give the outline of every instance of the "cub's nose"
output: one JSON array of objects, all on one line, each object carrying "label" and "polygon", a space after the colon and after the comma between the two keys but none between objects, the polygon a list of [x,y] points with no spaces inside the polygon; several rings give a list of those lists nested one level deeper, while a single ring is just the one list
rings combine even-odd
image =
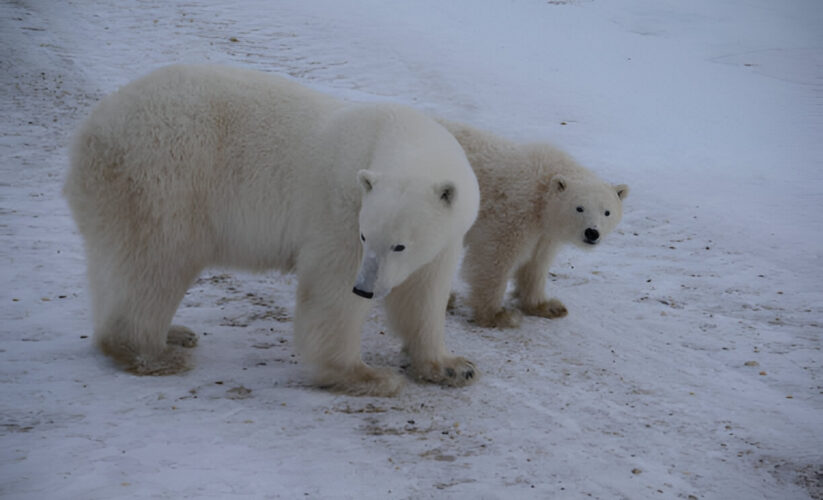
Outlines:
[{"label": "cub's nose", "polygon": [[584,233],[584,234],[586,238],[587,242],[593,243],[597,241],[599,238],[599,233],[596,229],[588,228],[587,228]]}]

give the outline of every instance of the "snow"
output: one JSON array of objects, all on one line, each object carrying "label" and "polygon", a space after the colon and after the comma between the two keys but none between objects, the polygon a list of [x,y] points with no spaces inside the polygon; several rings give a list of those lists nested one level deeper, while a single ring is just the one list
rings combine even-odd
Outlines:
[{"label": "snow", "polygon": [[[0,6],[0,230],[3,287],[0,308],[0,497],[17,499],[108,498],[823,498],[823,396],[821,342],[823,321],[823,39],[823,5],[813,0],[701,0],[435,1],[218,1],[100,0],[93,2],[3,2]],[[595,252],[565,251],[556,261],[549,287],[571,310],[563,320],[528,319],[514,331],[477,328],[462,303],[447,319],[449,347],[476,362],[483,376],[470,388],[456,390],[412,383],[397,398],[350,398],[310,388],[291,347],[294,276],[208,270],[188,293],[175,319],[201,334],[193,371],[178,376],[138,378],[120,371],[92,348],[82,244],[60,193],[70,133],[100,97],[156,67],[173,62],[227,63],[290,75],[308,85],[344,98],[401,102],[520,140],[549,140],[609,179],[632,186],[621,225]],[[400,367],[406,362],[378,307],[364,328],[363,347],[367,363]]]}]

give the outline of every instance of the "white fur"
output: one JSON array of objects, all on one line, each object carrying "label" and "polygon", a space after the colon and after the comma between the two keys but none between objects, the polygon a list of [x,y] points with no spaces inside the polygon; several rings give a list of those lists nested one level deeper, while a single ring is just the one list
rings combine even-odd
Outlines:
[{"label": "white fur", "polygon": [[[444,344],[444,312],[462,238],[476,217],[479,197],[477,182],[458,143],[439,125],[409,108],[388,104],[348,104],[303,87],[288,79],[257,72],[217,66],[170,66],[139,79],[104,99],[79,131],[72,152],[72,164],[64,190],[86,246],[96,340],[104,351],[136,373],[166,375],[188,367],[179,345],[192,346],[197,338],[188,328],[169,325],[183,294],[204,267],[215,265],[257,270],[273,268],[299,275],[294,325],[297,345],[319,385],[354,394],[388,395],[398,391],[403,378],[391,371],[370,369],[360,359],[360,330],[372,302],[352,293],[363,252],[358,234],[368,234],[367,253],[378,256],[373,278],[385,294],[389,321],[408,345],[414,374],[421,379],[453,385],[470,383],[475,373],[471,362],[449,355]],[[435,196],[444,184],[454,186],[456,195],[448,206]],[[363,194],[358,180],[363,174],[377,179],[369,193]],[[400,253],[388,248],[400,242],[407,247]]]},{"label": "white fur", "polygon": [[[520,313],[503,307],[504,296],[509,278],[515,277],[517,305],[526,314],[552,318],[566,316],[567,310],[559,300],[546,298],[545,289],[549,266],[561,246],[570,243],[588,249],[599,243],[622,219],[622,200],[628,195],[628,186],[607,184],[564,153],[546,144],[531,144],[521,145],[459,123],[442,122],[454,135],[463,147],[479,181],[481,192],[481,206],[477,221],[466,236],[467,251],[461,272],[470,287],[469,304],[473,310],[476,322],[482,326],[513,327],[519,324]],[[587,237],[587,230],[598,232],[595,242]]]}]

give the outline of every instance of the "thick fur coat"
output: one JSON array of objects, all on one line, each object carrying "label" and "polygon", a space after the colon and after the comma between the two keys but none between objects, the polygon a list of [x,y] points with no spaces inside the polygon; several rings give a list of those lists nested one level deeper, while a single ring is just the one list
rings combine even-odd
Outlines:
[{"label": "thick fur coat", "polygon": [[[549,268],[556,253],[563,245],[572,244],[588,249],[594,248],[618,224],[622,216],[622,203],[630,191],[626,185],[610,185],[561,151],[546,144],[519,144],[460,123],[442,121],[463,147],[478,179],[481,192],[481,206],[477,221],[465,237],[466,251],[461,272],[470,289],[468,301],[478,325],[494,327],[514,327],[519,324],[521,313],[549,318],[565,316],[568,310],[557,298],[547,298],[545,291]],[[515,280],[515,309],[503,307],[504,297],[510,278]]]},{"label": "thick fur coat", "polygon": [[463,238],[477,215],[479,194],[476,180],[459,145],[443,127],[410,108],[388,104],[351,104],[326,96],[282,77],[228,67],[179,65],[163,68],[133,82],[101,101],[76,135],[64,191],[86,247],[96,344],[127,369],[140,374],[172,374],[190,366],[182,346],[193,346],[198,338],[190,329],[169,324],[186,290],[204,267],[219,266],[257,270],[274,269],[298,274],[295,341],[317,384],[352,394],[390,395],[400,388],[403,378],[389,369],[370,368],[360,358],[360,329],[373,302],[364,297],[386,295],[386,315],[411,356],[411,371],[418,379],[458,386],[472,381],[476,372],[472,362],[449,354],[444,343],[444,313]]}]

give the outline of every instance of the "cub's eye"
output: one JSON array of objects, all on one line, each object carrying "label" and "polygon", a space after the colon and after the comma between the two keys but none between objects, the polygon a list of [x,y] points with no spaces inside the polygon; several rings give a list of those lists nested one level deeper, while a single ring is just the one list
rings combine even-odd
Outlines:
[{"label": "cub's eye", "polygon": [[393,251],[398,252],[403,252],[401,251],[405,250],[405,246],[401,244],[402,245],[396,245],[393,247],[392,248]]},{"label": "cub's eye", "polygon": [[363,234],[361,233],[360,237],[361,241],[365,242],[365,238]]},{"label": "cub's eye", "polygon": [[610,211],[606,210],[604,215],[607,217],[610,216]]},{"label": "cub's eye", "polygon": [[579,206],[576,208],[577,212],[581,212],[580,213],[584,212],[584,208],[581,206]]}]

